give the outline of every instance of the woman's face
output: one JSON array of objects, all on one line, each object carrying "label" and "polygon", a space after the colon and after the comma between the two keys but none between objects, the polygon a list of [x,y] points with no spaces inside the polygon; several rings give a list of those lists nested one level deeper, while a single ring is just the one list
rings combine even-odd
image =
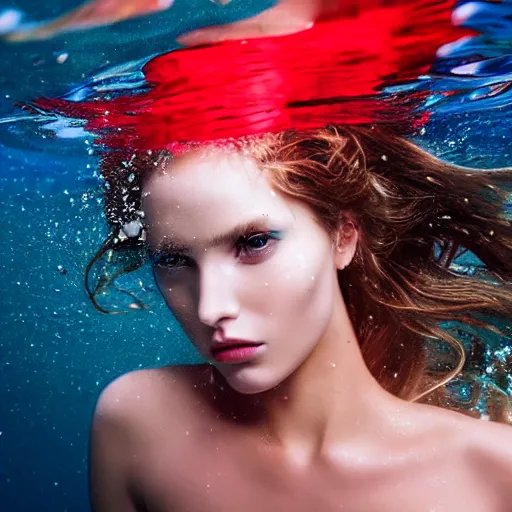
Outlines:
[{"label": "woman's face", "polygon": [[[166,170],[155,172],[143,190],[143,204],[150,248],[154,254],[154,270],[156,281],[168,305],[199,352],[217,367],[233,388],[243,393],[258,393],[273,388],[289,376],[313,351],[326,329],[332,314],[335,294],[339,293],[333,244],[330,237],[316,222],[308,207],[274,191],[268,178],[248,156],[228,151],[202,150],[176,158]],[[259,347],[243,353],[239,351],[211,351],[215,344],[221,345],[228,341],[237,340],[260,343]]]}]

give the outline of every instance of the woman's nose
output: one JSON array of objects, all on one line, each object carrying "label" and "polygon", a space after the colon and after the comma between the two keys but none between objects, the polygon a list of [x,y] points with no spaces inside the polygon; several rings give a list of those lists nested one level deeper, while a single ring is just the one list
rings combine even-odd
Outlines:
[{"label": "woman's nose", "polygon": [[212,264],[207,267],[200,269],[198,315],[201,322],[209,326],[214,327],[223,319],[232,319],[237,317],[239,313],[239,305],[232,281],[232,270],[227,266],[220,264]]}]

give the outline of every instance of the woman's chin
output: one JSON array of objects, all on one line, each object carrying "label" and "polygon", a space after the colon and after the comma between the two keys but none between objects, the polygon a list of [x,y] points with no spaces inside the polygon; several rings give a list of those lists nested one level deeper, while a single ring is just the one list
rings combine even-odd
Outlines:
[{"label": "woman's chin", "polygon": [[266,392],[278,386],[284,379],[280,379],[278,375],[269,375],[269,372],[261,368],[236,367],[232,366],[226,372],[226,369],[218,369],[225,378],[230,387],[241,394],[252,395]]}]

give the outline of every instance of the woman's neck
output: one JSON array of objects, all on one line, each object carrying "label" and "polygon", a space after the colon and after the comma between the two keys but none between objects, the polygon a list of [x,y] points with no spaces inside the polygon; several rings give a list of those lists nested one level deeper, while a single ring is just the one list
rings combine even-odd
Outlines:
[{"label": "woman's neck", "polygon": [[337,299],[329,326],[311,355],[293,374],[276,388],[258,396],[259,404],[265,412],[264,426],[270,442],[281,446],[292,461],[300,465],[308,466],[319,458],[330,457],[331,452],[341,445],[365,435],[378,434],[387,423],[384,419],[406,404],[385,391],[371,375],[362,357],[358,342],[340,292]]}]

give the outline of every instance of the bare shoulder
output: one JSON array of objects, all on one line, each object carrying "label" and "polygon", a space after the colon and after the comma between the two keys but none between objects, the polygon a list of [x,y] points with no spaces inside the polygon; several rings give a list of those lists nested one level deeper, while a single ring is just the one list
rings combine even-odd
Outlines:
[{"label": "bare shoulder", "polygon": [[491,496],[498,501],[501,510],[509,510],[512,499],[512,425],[479,419],[465,415],[461,413],[439,408],[436,412],[435,430],[437,433],[436,444],[442,443],[445,453],[449,454],[455,465],[460,464],[472,477],[475,486],[480,487]]},{"label": "bare shoulder", "polygon": [[460,446],[463,448],[463,452],[472,457],[478,458],[482,461],[489,460],[502,467],[507,464],[512,470],[512,425],[479,419],[456,412],[447,410],[441,410],[441,424],[452,432],[452,438],[461,440]]},{"label": "bare shoulder", "polygon": [[147,417],[147,413],[159,406],[164,400],[167,410],[185,400],[189,400],[195,387],[204,382],[206,377],[206,370],[205,365],[169,366],[159,368],[139,370],[124,374],[108,384],[99,396],[96,406],[95,415],[100,416],[106,415],[111,418],[116,417],[124,423]]},{"label": "bare shoulder", "polygon": [[508,424],[470,418],[464,418],[461,423],[463,433],[466,441],[467,450],[475,457],[481,458],[483,462],[486,459],[503,468],[507,465],[512,472],[512,426]]},{"label": "bare shoulder", "polygon": [[488,479],[488,483],[498,492],[504,496],[504,500],[509,504],[512,499],[512,426],[508,424],[478,420],[468,421],[467,434],[467,448],[469,456],[484,478]]},{"label": "bare shoulder", "polygon": [[497,491],[501,489],[508,494],[508,498],[512,500],[512,425],[479,419],[461,413],[438,407],[427,406],[420,404],[413,404],[412,409],[415,415],[411,424],[421,424],[420,434],[429,450],[434,446],[443,446],[443,451],[454,463],[458,462],[467,468],[471,469],[477,481],[484,485],[489,485]]},{"label": "bare shoulder", "polygon": [[459,413],[445,410],[442,414],[444,427],[451,432],[449,438],[457,444],[461,462],[475,476],[475,482],[487,489],[491,495],[504,503],[503,511],[507,509],[512,499],[512,425],[473,418]]},{"label": "bare shoulder", "polygon": [[195,389],[187,383],[194,381],[194,374],[200,375],[197,369],[182,367],[169,367],[160,369],[135,371],[121,376],[109,384],[102,392],[97,402],[91,428],[89,451],[89,464],[90,494],[92,509],[96,512],[134,512],[145,507],[140,505],[142,496],[138,490],[136,469],[139,458],[144,452],[145,440],[154,438],[152,434],[158,425],[167,427],[167,432],[172,431],[185,417],[184,413],[176,414],[177,408],[172,406],[186,399],[186,388]]}]

